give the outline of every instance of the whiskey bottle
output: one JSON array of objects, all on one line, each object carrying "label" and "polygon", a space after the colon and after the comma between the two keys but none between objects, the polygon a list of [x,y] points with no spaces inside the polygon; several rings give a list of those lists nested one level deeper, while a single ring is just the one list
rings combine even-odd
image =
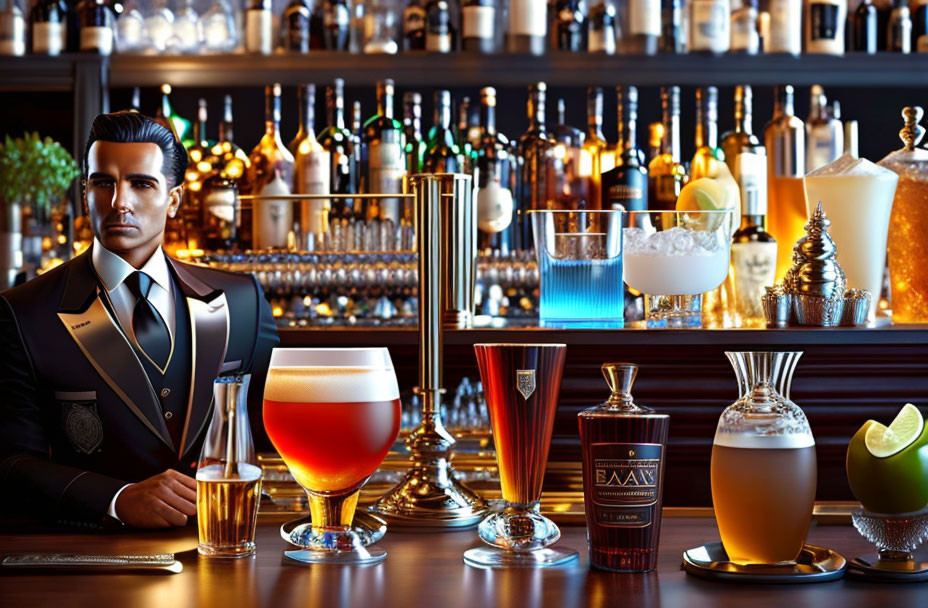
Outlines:
[{"label": "whiskey bottle", "polygon": [[314,113],[314,108],[309,105],[315,101],[314,84],[313,87],[312,101],[307,95],[307,88],[306,85],[297,87],[298,115],[299,125],[298,130],[292,140],[288,143],[287,148],[295,159],[297,152],[297,146],[307,137],[307,120],[310,113]]},{"label": "whiskey bottle", "polygon": [[[406,172],[405,159],[403,151],[403,135],[402,124],[393,118],[394,88],[394,81],[389,79],[377,83],[377,113],[364,124],[364,142],[366,146],[367,158],[365,165],[367,192],[374,193],[401,193]],[[369,209],[377,209],[376,217],[382,220],[390,220],[397,227],[403,217],[401,199],[378,199],[377,205],[369,204]]]},{"label": "whiskey bottle", "polygon": [[324,43],[325,49],[337,51],[347,51],[349,43],[349,32],[350,14],[347,0],[325,0],[324,7],[324,34],[325,38]]},{"label": "whiskey bottle", "polygon": [[681,162],[680,139],[680,88],[676,86],[661,88],[662,121],[663,127],[661,146],[661,154],[652,159],[649,165],[648,206],[649,210],[675,210],[676,202],[686,177],[686,172]]},{"label": "whiskey bottle", "polygon": [[26,24],[25,13],[18,0],[6,0],[0,11],[0,56],[23,56],[26,52]]},{"label": "whiskey bottle", "polygon": [[464,51],[490,54],[496,52],[496,0],[464,0],[462,4],[461,13],[462,46]]},{"label": "whiskey bottle", "polygon": [[766,231],[766,199],[759,188],[742,189],[742,222],[740,228],[734,233],[731,253],[735,306],[735,322],[740,327],[763,328],[766,324],[762,301],[767,286],[773,285],[776,277],[777,252],[778,246],[775,238]]},{"label": "whiskey bottle", "polygon": [[543,81],[529,87],[529,96],[527,106],[529,125],[528,129],[520,138],[518,144],[518,156],[519,168],[515,206],[515,214],[516,230],[515,239],[516,249],[529,250],[533,245],[532,226],[527,211],[534,209],[547,209],[546,191],[546,156],[553,143],[545,124],[545,107],[547,86]]},{"label": "whiskey bottle", "polygon": [[767,153],[768,223],[770,232],[781,245],[778,249],[776,274],[777,280],[782,280],[791,264],[792,245],[805,234],[804,225],[808,219],[803,181],[806,170],[805,154],[806,150],[804,122],[794,114],[794,87],[786,85],[775,88],[774,115],[764,128],[764,142]]},{"label": "whiskey bottle", "polygon": [[210,145],[206,136],[207,114],[207,101],[200,97],[198,104],[197,120],[194,124],[193,135],[193,145],[188,148],[188,164],[185,174],[184,200],[179,212],[183,225],[188,249],[203,249],[202,228],[201,220],[203,213],[202,191],[205,180],[213,174],[214,168],[211,162]]},{"label": "whiskey bottle", "polygon": [[754,205],[765,216],[767,205],[766,170],[766,150],[758,138],[752,131],[752,119],[753,97],[752,88],[748,85],[737,85],[735,91],[734,130],[724,135],[721,145],[725,160],[740,190],[741,200],[743,204],[750,198],[756,199]]},{"label": "whiskey bottle", "polygon": [[402,49],[404,52],[425,50],[426,46],[426,11],[421,0],[411,0],[403,12],[403,26]]},{"label": "whiskey bottle", "polygon": [[107,3],[103,0],[83,0],[78,6],[80,17],[80,52],[93,53],[105,56],[111,55],[113,50],[115,17]]},{"label": "whiskey bottle", "polygon": [[909,5],[909,0],[893,0],[893,8],[891,12],[887,29],[887,51],[905,54],[911,53],[912,47],[912,33],[913,25]]},{"label": "whiskey bottle", "polygon": [[446,54],[453,51],[455,47],[454,40],[454,33],[451,21],[451,15],[447,0],[429,0],[426,6],[426,22],[425,47],[427,52]]},{"label": "whiskey bottle", "polygon": [[[344,80],[337,78],[332,86],[326,86],[327,127],[320,132],[318,139],[319,143],[329,154],[330,189],[333,194],[355,194],[357,166],[354,155],[352,133],[346,128],[344,112]],[[353,216],[354,199],[333,199],[331,203],[330,218],[349,219]]]},{"label": "whiskey bottle", "polygon": [[820,54],[843,55],[845,47],[845,36],[844,32],[846,16],[847,3],[842,0],[805,0],[805,8],[803,21],[805,25],[805,52],[811,54]]},{"label": "whiskey bottle", "polygon": [[[281,141],[280,124],[281,107],[280,103],[281,85],[275,84],[266,87],[266,99],[265,134],[249,155],[250,163],[242,189],[243,193],[267,196],[290,194],[293,182],[294,158]],[[292,202],[288,200],[271,198],[252,202],[252,245],[256,250],[286,246],[288,236],[293,224]]]},{"label": "whiskey bottle", "polygon": [[638,92],[636,87],[617,87],[617,116],[618,136],[615,154],[615,167],[602,174],[602,209],[623,209],[629,211],[642,211],[648,207],[648,170],[642,160],[641,153],[637,145],[637,122]]},{"label": "whiskey bottle", "polygon": [[311,8],[308,0],[291,0],[283,13],[282,20],[284,30],[282,36],[284,50],[294,53],[308,54],[310,47],[310,28]]},{"label": "whiskey bottle", "polygon": [[658,49],[660,53],[671,54],[681,54],[686,53],[686,34],[684,30],[684,17],[683,0],[661,0],[661,35],[659,40]]},{"label": "whiskey bottle", "polygon": [[757,55],[760,50],[760,36],[758,28],[758,0],[732,0],[731,8],[730,29],[731,40],[730,45],[730,52],[737,54]]},{"label": "whiskey bottle", "polygon": [[856,52],[864,52],[868,54],[875,54],[878,49],[878,12],[871,0],[862,0],[855,11],[852,20],[851,45],[851,49]]},{"label": "whiskey bottle", "polygon": [[608,400],[600,405],[580,412],[578,419],[582,453],[582,471],[590,562],[593,567],[617,572],[646,572],[656,569],[661,522],[664,467],[670,417],[634,403],[631,390],[637,371],[637,366],[625,363],[605,363],[602,370],[612,394]]},{"label": "whiskey bottle", "polygon": [[612,55],[616,54],[616,14],[615,7],[610,0],[593,0],[589,10],[588,52]]},{"label": "whiskey bottle", "polygon": [[513,213],[513,193],[510,185],[515,172],[516,165],[508,139],[496,130],[496,90],[492,87],[486,87],[481,90],[481,103],[480,136],[477,147],[476,172],[475,180],[477,187],[476,195],[478,214],[478,247],[482,252],[491,249],[498,250],[501,255],[508,255],[514,246]]},{"label": "whiskey bottle", "polygon": [[326,35],[325,18],[323,6],[323,0],[308,0],[310,8],[309,34],[310,49],[322,50],[326,48],[325,43]]},{"label": "whiskey bottle", "polygon": [[270,0],[248,0],[247,8],[245,12],[244,43],[245,51],[249,53],[268,55],[272,53],[274,48],[272,28],[273,24],[272,4]]},{"label": "whiskey bottle", "polygon": [[447,90],[439,90],[434,93],[434,125],[429,134],[429,141],[423,161],[423,171],[427,173],[452,173],[461,172],[463,161],[460,150],[455,140],[454,134],[451,123],[451,93]]},{"label": "whiskey bottle", "polygon": [[[317,140],[315,134],[315,87],[312,83],[299,86],[301,114],[301,131],[303,135],[295,147],[294,174],[294,193],[303,194],[330,194],[330,154]],[[329,199],[307,199],[300,203],[301,214],[300,219],[301,239],[307,249],[314,250],[324,246],[324,236],[328,229]]]},{"label": "whiskey bottle", "polygon": [[715,86],[709,87],[701,87],[696,90],[696,124],[694,141],[696,149],[691,165],[690,172],[691,179],[713,176],[711,169],[714,162],[720,162],[725,159],[718,145],[717,115],[718,101],[718,91]]},{"label": "whiskey bottle", "polygon": [[765,34],[763,45],[765,54],[789,54],[797,57],[802,51],[802,24],[803,0],[770,0],[767,9],[770,16],[769,32]]},{"label": "whiskey bottle", "polygon": [[521,54],[543,55],[545,51],[547,32],[547,14],[545,0],[512,0],[509,4],[509,13],[508,28],[506,36],[506,45],[508,53]]},{"label": "whiskey bottle", "polygon": [[622,30],[623,34],[622,47],[624,53],[640,55],[653,55],[657,53],[661,34],[661,0],[628,0],[625,12],[625,21]]},{"label": "whiskey bottle", "polygon": [[212,154],[214,158],[211,162],[223,177],[236,181],[243,177],[250,162],[247,155],[234,141],[234,131],[231,94],[224,96],[223,117],[219,125],[219,139],[212,149]]},{"label": "whiskey bottle", "polygon": [[602,131],[603,113],[603,90],[598,87],[590,87],[587,91],[587,126],[580,165],[582,172],[589,179],[589,191],[588,208],[599,209],[602,202],[602,174],[612,169],[615,163],[615,152],[610,150]]},{"label": "whiskey bottle", "polygon": [[587,24],[586,15],[586,4],[580,0],[555,0],[554,5],[554,23],[552,29],[552,48],[555,50],[571,52],[582,52],[587,50],[586,35]]},{"label": "whiskey bottle", "polygon": [[30,13],[30,29],[31,33],[30,42],[30,54],[56,56],[63,52],[66,41],[66,5],[60,0],[37,0]]},{"label": "whiskey bottle", "polygon": [[724,54],[730,50],[730,5],[729,0],[688,0],[687,5],[687,20],[688,24],[687,41],[687,49],[689,53]]},{"label": "whiskey bottle", "polygon": [[404,149],[407,170],[410,175],[422,172],[423,163],[426,150],[426,144],[423,137],[421,126],[421,94],[417,92],[406,92],[403,97],[404,115],[403,119]]}]

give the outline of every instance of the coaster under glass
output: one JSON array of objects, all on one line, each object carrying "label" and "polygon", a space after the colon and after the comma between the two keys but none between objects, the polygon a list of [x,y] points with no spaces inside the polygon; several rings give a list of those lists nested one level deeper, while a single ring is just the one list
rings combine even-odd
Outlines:
[{"label": "coaster under glass", "polygon": [[807,544],[804,545],[795,563],[767,565],[761,564],[740,565],[730,562],[721,542],[712,542],[685,551],[683,555],[683,566],[688,574],[705,578],[731,582],[793,584],[826,582],[841,578],[847,567],[847,562],[841,555],[829,549]]},{"label": "coaster under glass", "polygon": [[858,532],[877,547],[878,553],[859,556],[851,560],[848,569],[848,574],[854,577],[873,581],[896,582],[918,582],[928,580],[928,551],[916,551],[928,538],[928,511],[905,515],[887,515],[870,513],[861,508],[852,513],[852,522]]}]

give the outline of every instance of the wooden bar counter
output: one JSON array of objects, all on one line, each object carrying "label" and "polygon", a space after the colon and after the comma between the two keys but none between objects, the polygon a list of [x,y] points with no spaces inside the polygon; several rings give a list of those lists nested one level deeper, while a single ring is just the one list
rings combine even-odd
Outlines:
[{"label": "wooden bar counter", "polygon": [[[319,608],[433,607],[437,608],[635,606],[762,608],[768,606],[802,608],[873,606],[908,608],[928,605],[928,584],[877,584],[848,580],[806,585],[750,585],[707,581],[685,574],[681,569],[682,551],[719,537],[712,516],[694,517],[671,509],[666,513],[662,529],[659,570],[643,575],[612,573],[589,569],[584,526],[562,526],[562,545],[580,551],[580,562],[570,567],[541,570],[479,570],[463,564],[462,552],[479,544],[474,531],[415,533],[391,529],[379,545],[389,552],[385,564],[369,567],[308,566],[286,561],[282,553],[288,546],[279,537],[279,525],[294,515],[263,514],[258,518],[257,557],[230,561],[204,559],[196,554],[196,527],[172,531],[105,534],[4,533],[0,538],[0,553],[44,551],[122,554],[175,552],[185,569],[176,575],[99,574],[0,574],[0,605],[7,607],[180,608],[203,606],[246,608],[253,606]],[[849,525],[817,525],[810,531],[809,542],[834,549],[848,559],[872,549]]]}]

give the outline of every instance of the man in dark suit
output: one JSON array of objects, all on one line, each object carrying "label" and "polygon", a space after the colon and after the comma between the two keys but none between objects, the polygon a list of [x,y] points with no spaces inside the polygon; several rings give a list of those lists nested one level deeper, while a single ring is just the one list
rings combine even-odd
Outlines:
[{"label": "man in dark suit", "polygon": [[271,348],[279,341],[265,296],[253,277],[184,264],[167,257],[162,248],[166,220],[177,212],[182,198],[187,152],[165,125],[137,113],[121,112],[96,117],[84,154],[84,205],[90,217],[95,238],[90,250],[22,286],[0,294],[0,484],[7,498],[3,508],[17,517],[35,517],[92,529],[117,520],[135,527],[182,526],[196,513],[195,469],[210,417],[213,381],[218,375],[266,371]]}]

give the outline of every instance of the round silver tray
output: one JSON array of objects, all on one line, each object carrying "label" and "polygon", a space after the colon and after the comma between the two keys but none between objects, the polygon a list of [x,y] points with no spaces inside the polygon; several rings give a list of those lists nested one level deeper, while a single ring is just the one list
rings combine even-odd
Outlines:
[{"label": "round silver tray", "polygon": [[847,561],[840,555],[830,549],[804,544],[795,564],[773,565],[741,565],[730,563],[721,542],[712,542],[688,550],[683,553],[683,566],[688,574],[709,579],[745,583],[768,583],[787,584],[816,583],[836,580],[842,577],[847,567]]}]

